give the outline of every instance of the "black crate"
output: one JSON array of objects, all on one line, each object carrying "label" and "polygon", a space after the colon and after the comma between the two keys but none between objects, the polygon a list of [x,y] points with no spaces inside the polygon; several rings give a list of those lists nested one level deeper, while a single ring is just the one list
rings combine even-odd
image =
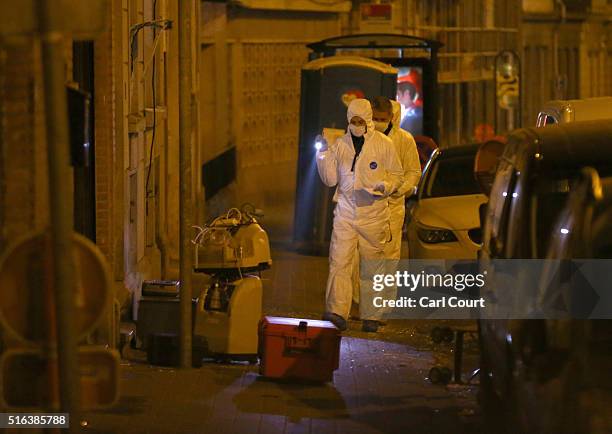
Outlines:
[{"label": "black crate", "polygon": [[147,360],[149,364],[161,366],[175,367],[179,365],[179,340],[178,335],[170,333],[156,333],[147,336]]}]

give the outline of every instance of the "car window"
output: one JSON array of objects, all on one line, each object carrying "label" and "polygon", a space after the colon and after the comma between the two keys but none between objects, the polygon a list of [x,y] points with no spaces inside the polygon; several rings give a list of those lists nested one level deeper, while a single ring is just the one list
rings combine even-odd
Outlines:
[{"label": "car window", "polygon": [[557,222],[551,233],[551,239],[549,243],[547,257],[552,258],[565,259],[585,257],[586,247],[589,241],[583,238],[585,233],[585,226],[587,223],[587,216],[593,205],[589,191],[591,188],[591,183],[587,181],[583,181],[572,186],[572,192],[559,215]]},{"label": "car window", "polygon": [[547,257],[563,259],[561,258],[571,258],[574,253],[571,251],[572,239],[577,236],[575,232],[580,230],[580,227],[576,225],[577,215],[576,213],[582,211],[571,204],[567,203],[565,208],[560,215],[557,223],[551,233],[551,239],[549,243]]},{"label": "car window", "polygon": [[[576,180],[579,168],[571,168],[564,170],[557,170],[550,172],[541,174],[538,178],[532,199],[530,217],[530,234],[532,255],[537,258],[541,257],[547,253],[550,246],[550,241],[553,237],[552,231],[555,229],[555,223],[560,217],[568,198],[570,187],[576,185]],[[601,176],[609,176],[612,170],[608,165],[596,166]]]},{"label": "car window", "polygon": [[427,180],[422,198],[431,198],[462,195],[477,194],[481,192],[473,173],[474,161],[474,155],[462,155],[460,156],[442,157],[435,160],[431,169],[431,173]]},{"label": "car window", "polygon": [[554,228],[554,222],[558,219],[565,204],[566,204],[569,191],[569,186],[567,190],[562,190],[541,192],[533,196],[531,219],[531,233],[530,238],[532,241],[532,253],[533,257],[538,258],[543,257],[547,252],[552,236],[552,231]]}]

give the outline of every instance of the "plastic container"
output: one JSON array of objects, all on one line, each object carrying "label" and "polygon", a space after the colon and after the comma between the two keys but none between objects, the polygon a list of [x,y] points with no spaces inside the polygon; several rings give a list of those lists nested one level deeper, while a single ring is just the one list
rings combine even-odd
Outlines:
[{"label": "plastic container", "polygon": [[341,339],[339,330],[329,321],[266,316],[259,323],[259,344],[260,374],[268,378],[291,379],[319,382],[333,381],[333,373],[339,366],[340,345]]}]

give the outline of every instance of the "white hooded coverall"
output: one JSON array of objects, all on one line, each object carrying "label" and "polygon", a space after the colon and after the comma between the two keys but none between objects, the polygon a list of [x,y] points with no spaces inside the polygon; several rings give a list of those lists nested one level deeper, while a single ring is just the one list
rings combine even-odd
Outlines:
[{"label": "white hooded coverall", "polygon": [[[398,190],[390,195],[389,200],[391,240],[385,244],[384,250],[386,262],[386,273],[394,274],[401,256],[402,232],[405,215],[405,198],[411,195],[418,184],[421,174],[420,162],[415,140],[411,134],[400,127],[401,119],[401,106],[399,102],[392,100],[393,114],[392,121],[392,128],[388,135],[392,142],[400,160],[403,169],[404,177],[403,183]],[[353,282],[359,283],[359,261],[357,257],[354,263]],[[356,304],[360,302],[360,294],[358,285],[354,286],[353,299]]]},{"label": "white hooded coverall", "polygon": [[[403,184],[402,167],[396,152],[389,138],[375,131],[370,103],[364,99],[355,99],[349,105],[347,115],[348,122],[356,116],[365,120],[367,128],[362,149],[355,162],[354,172],[352,168],[355,152],[350,131],[340,138],[326,150],[317,152],[316,158],[318,172],[324,184],[330,187],[338,186],[337,191],[338,201],[334,210],[333,229],[329,257],[329,273],[326,291],[326,310],[347,319],[349,315],[353,290],[352,279],[353,259],[356,250],[360,256],[360,315],[362,319],[380,319],[383,312],[373,307],[373,275],[385,273],[384,247],[390,236],[390,217],[387,197]],[[378,186],[384,187],[382,194],[378,194],[374,189]]]},{"label": "white hooded coverall", "polygon": [[392,141],[401,163],[403,169],[404,179],[403,183],[396,192],[392,193],[389,198],[390,220],[392,239],[385,247],[385,258],[391,260],[399,260],[401,251],[402,231],[405,215],[405,198],[410,196],[413,192],[419,181],[421,174],[421,169],[420,162],[415,140],[411,134],[400,127],[401,117],[401,104],[395,100],[391,101],[393,108],[392,128],[388,136]]}]

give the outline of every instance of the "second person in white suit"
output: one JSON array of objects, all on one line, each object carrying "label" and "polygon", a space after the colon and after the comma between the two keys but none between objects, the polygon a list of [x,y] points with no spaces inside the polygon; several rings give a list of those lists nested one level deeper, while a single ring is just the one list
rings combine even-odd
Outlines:
[{"label": "second person in white suit", "polygon": [[413,194],[421,176],[421,167],[415,140],[411,134],[400,127],[401,117],[401,105],[396,101],[382,97],[374,99],[373,116],[375,120],[384,111],[391,111],[392,119],[386,125],[379,125],[378,128],[386,127],[383,131],[392,141],[401,163],[403,169],[404,179],[402,185],[389,197],[390,220],[392,235],[392,240],[386,247],[386,258],[395,261],[400,259],[402,231],[405,215],[405,199]]}]

